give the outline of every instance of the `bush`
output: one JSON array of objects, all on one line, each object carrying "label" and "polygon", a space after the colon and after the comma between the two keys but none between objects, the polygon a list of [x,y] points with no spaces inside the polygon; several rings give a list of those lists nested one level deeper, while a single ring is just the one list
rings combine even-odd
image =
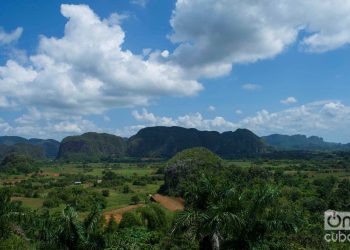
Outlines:
[{"label": "bush", "polygon": [[137,205],[136,204],[140,203],[140,198],[136,195],[135,195],[131,197],[131,204]]},{"label": "bush", "polygon": [[120,228],[126,228],[130,227],[141,226],[142,224],[142,220],[140,214],[133,212],[135,211],[132,211],[124,213],[121,221],[119,225]]},{"label": "bush", "polygon": [[106,190],[102,190],[102,195],[105,197],[109,197],[110,193],[108,189],[104,189]]},{"label": "bush", "polygon": [[54,208],[59,206],[60,202],[58,199],[48,199],[43,202],[43,207],[48,208]]},{"label": "bush", "polygon": [[145,225],[146,226],[151,230],[160,230],[165,229],[165,228],[167,224],[167,219],[166,214],[163,208],[158,204],[153,203],[146,206],[137,209],[137,210],[141,215],[142,219],[146,222]]}]

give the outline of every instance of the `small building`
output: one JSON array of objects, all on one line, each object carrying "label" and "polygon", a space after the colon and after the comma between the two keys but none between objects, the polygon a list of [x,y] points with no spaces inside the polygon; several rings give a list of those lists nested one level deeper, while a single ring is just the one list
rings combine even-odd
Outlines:
[{"label": "small building", "polygon": [[80,181],[75,181],[74,184],[77,185],[81,185],[83,183]]},{"label": "small building", "polygon": [[101,184],[102,182],[102,180],[100,178],[98,181],[97,179],[97,184]]}]

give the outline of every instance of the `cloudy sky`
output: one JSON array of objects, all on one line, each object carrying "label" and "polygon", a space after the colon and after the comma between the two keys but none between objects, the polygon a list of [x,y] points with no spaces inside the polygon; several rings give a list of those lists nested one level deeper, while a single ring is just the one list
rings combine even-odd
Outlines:
[{"label": "cloudy sky", "polygon": [[129,137],[145,126],[158,125],[192,127],[204,130],[228,131],[241,127],[250,129],[259,135],[265,135],[273,133],[317,135],[334,142],[350,142],[350,0],[177,0],[142,0],[56,1],[38,0],[34,1],[2,0],[0,4],[0,135],[16,135],[32,137],[61,139],[65,136],[91,131],[106,132]]}]

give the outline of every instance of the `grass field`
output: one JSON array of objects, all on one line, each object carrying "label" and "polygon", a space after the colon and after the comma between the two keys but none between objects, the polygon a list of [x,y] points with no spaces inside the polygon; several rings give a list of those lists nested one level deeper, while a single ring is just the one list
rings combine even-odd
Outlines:
[{"label": "grass field", "polygon": [[[95,187],[92,181],[85,181],[81,186],[87,189],[102,193],[103,190],[108,190],[110,196],[106,197],[107,203],[105,211],[126,207],[132,204],[131,199],[134,196],[139,196],[140,202],[144,202],[149,196],[149,194],[155,194],[163,182],[161,179],[152,181],[153,182],[141,185],[134,185],[131,180],[146,177],[155,176],[160,165],[159,163],[149,163],[145,164],[129,163],[113,163],[109,164],[103,163],[77,164],[49,163],[40,169],[40,174],[34,178],[29,175],[0,175],[0,185],[4,186],[6,184],[12,186],[16,185],[20,182],[27,179],[31,179],[31,187],[45,185],[37,190],[39,198],[29,198],[23,195],[17,195],[12,199],[20,201],[26,206],[36,209],[40,209],[51,188],[44,186],[48,183],[54,182],[58,180],[63,180],[69,176],[77,176],[77,178],[87,176],[96,180],[101,179],[106,171],[110,171],[121,177],[125,177],[127,181],[119,186],[107,187]],[[284,170],[284,173],[292,175],[297,174],[305,174],[310,180],[318,178],[323,178],[331,175],[341,178],[350,179],[350,172],[343,169],[329,168],[325,168],[317,170],[298,170],[301,164],[306,164],[298,161],[282,161],[264,162],[244,161],[225,161],[225,166],[236,166],[244,168],[248,168],[254,166],[258,166],[267,168],[273,171],[280,169]],[[130,192],[124,193],[122,188],[126,185],[130,186]],[[73,186],[75,181],[71,181],[65,187]]]},{"label": "grass field", "polygon": [[44,199],[40,198],[36,198],[18,197],[13,197],[12,200],[15,201],[21,201],[24,206],[29,207],[35,209],[40,209],[42,207]]},{"label": "grass field", "polygon": [[[123,177],[131,179],[135,178],[151,176],[156,174],[159,164],[132,164],[126,163],[110,164],[100,163],[80,164],[67,164],[49,163],[42,167],[41,166],[39,173],[34,179],[29,175],[0,175],[0,185],[14,186],[24,180],[31,180],[31,186],[41,185],[47,183],[54,182],[58,180],[64,180],[68,175],[87,176],[95,176],[95,179],[102,179],[104,172],[109,171]],[[125,207],[131,204],[131,198],[136,195],[140,198],[140,202],[144,202],[148,197],[148,195],[156,193],[163,181],[153,181],[155,182],[144,185],[135,185],[131,182],[127,182],[122,185],[114,187],[94,187],[92,182],[81,183],[83,187],[100,193],[104,190],[108,190],[110,195],[106,197],[107,203],[106,211]],[[35,209],[41,209],[46,196],[51,190],[51,188],[46,188],[44,189],[39,189],[39,198],[29,198],[16,194],[13,200],[21,201],[23,205]],[[123,192],[123,186],[127,184],[130,188],[130,192],[126,193]],[[73,180],[70,184],[64,187],[74,186]]]}]

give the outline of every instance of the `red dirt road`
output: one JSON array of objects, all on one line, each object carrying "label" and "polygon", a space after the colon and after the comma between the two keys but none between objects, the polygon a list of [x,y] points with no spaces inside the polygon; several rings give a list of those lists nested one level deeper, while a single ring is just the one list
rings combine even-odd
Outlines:
[{"label": "red dirt road", "polygon": [[174,198],[166,196],[160,195],[161,194],[156,194],[152,196],[152,198],[153,200],[161,205],[165,208],[171,211],[183,210],[184,208],[184,200],[181,198]]}]

